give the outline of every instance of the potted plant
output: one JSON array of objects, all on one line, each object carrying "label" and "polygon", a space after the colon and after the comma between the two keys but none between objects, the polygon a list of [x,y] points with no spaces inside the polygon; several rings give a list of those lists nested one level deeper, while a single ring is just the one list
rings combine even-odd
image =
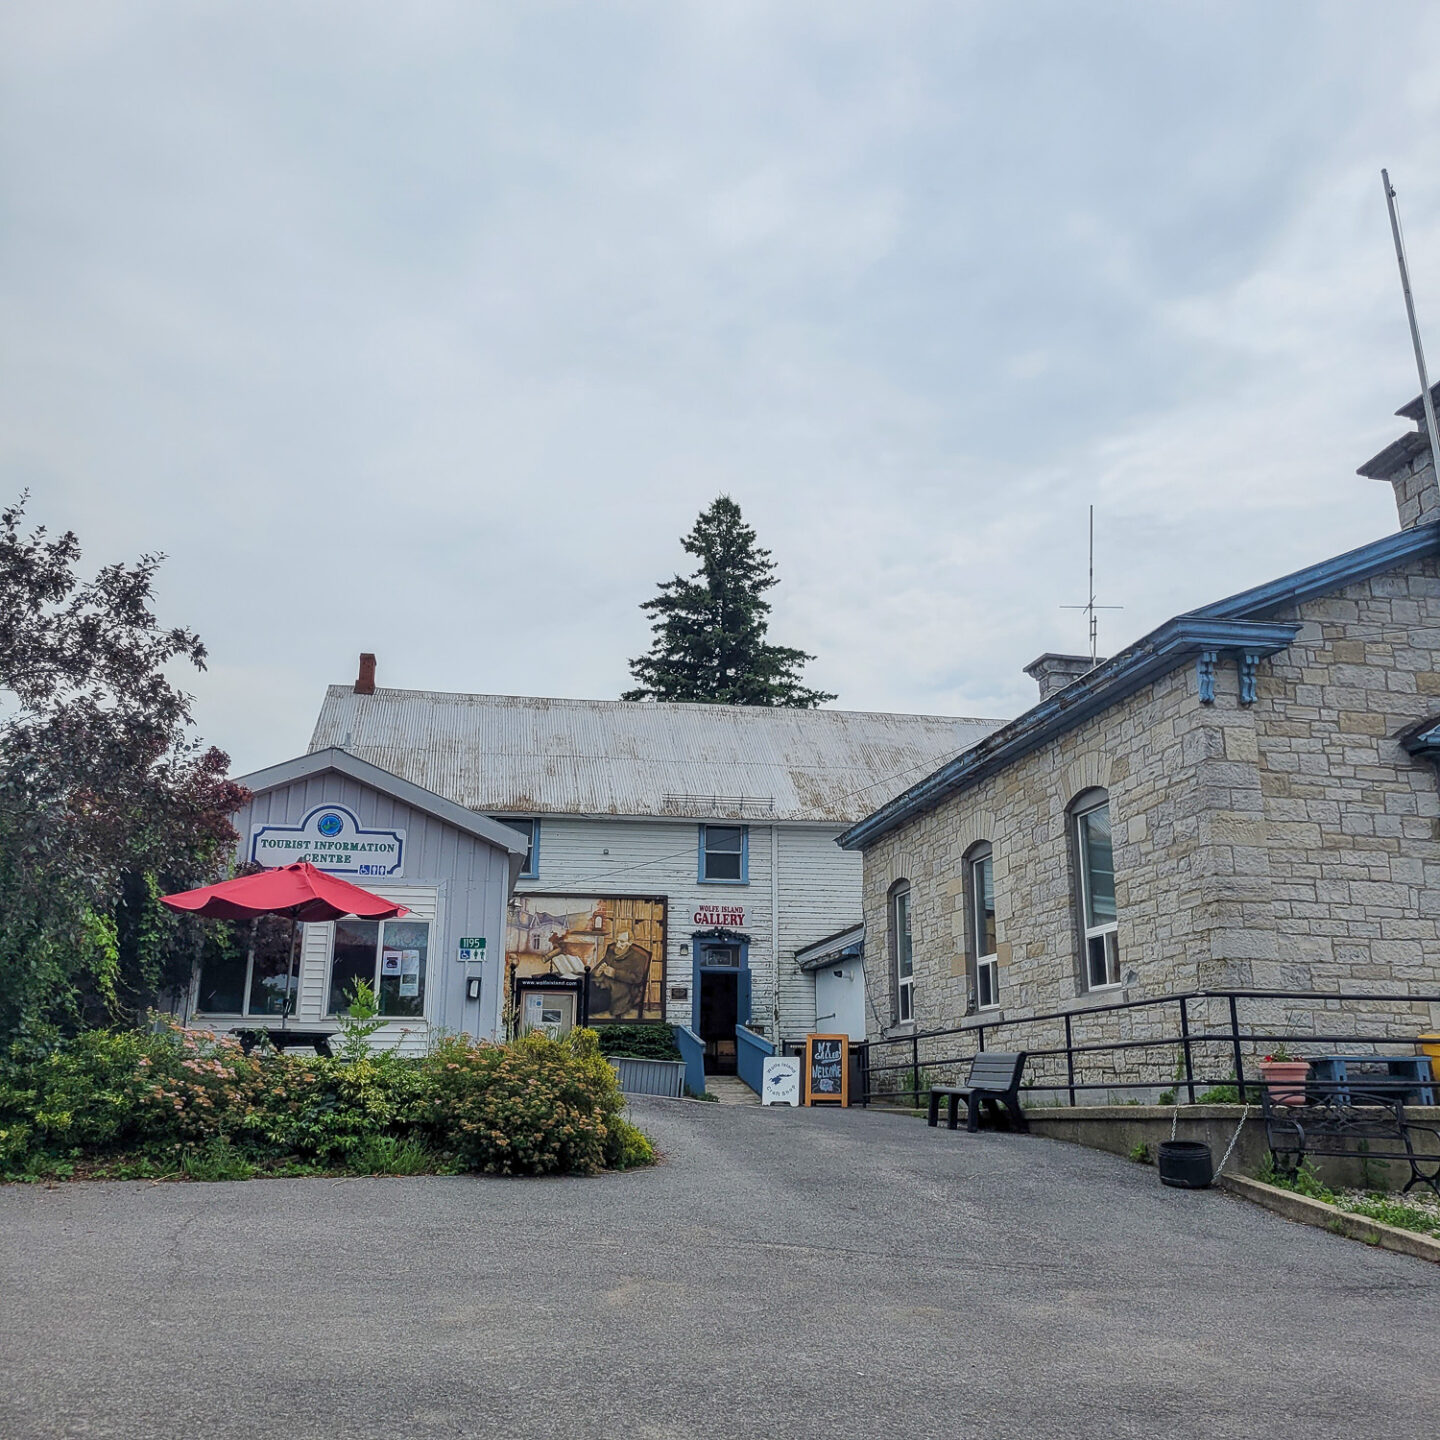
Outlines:
[{"label": "potted plant", "polygon": [[1306,1083],[1309,1071],[1309,1061],[1293,1056],[1282,1044],[1262,1059],[1260,1069],[1273,1103],[1283,1105],[1302,1105],[1306,1103]]}]

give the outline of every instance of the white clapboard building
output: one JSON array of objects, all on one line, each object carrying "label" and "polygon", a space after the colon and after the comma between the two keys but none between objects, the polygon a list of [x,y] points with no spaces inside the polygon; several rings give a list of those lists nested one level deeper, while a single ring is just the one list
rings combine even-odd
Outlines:
[{"label": "white clapboard building", "polygon": [[375,688],[373,657],[365,656],[356,684],[329,687],[311,742],[312,752],[337,748],[527,836],[530,847],[509,907],[503,987],[511,1024],[662,1022],[692,1026],[705,1040],[710,1067],[723,1070],[732,1062],[737,1021],[783,1043],[816,1029],[816,981],[830,936],[838,941],[826,980],[849,974],[845,1014],[819,1017],[864,1035],[863,958],[853,930],[862,918],[862,862],[835,845],[837,834],[994,729],[998,722],[946,717],[712,705],[532,698]]}]

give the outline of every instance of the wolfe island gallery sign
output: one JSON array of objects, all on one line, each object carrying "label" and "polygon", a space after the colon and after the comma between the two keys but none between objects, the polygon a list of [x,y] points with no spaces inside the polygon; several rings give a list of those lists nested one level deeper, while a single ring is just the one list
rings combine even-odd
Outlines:
[{"label": "wolfe island gallery sign", "polygon": [[248,857],[255,863],[270,868],[305,862],[331,873],[350,876],[399,877],[403,875],[405,832],[401,830],[362,828],[353,812],[340,805],[323,805],[311,811],[298,826],[263,824],[252,827]]}]

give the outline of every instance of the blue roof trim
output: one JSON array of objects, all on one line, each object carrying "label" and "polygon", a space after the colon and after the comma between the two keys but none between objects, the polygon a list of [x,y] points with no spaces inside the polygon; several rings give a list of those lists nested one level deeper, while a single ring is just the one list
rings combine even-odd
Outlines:
[{"label": "blue roof trim", "polygon": [[1440,550],[1440,521],[1409,529],[1193,611],[1195,616],[1221,618],[1256,618],[1280,608],[1291,606],[1391,569],[1409,559]]},{"label": "blue roof trim", "polygon": [[837,842],[845,849],[861,848],[952,794],[1001,769],[1173,669],[1188,657],[1210,652],[1234,652],[1268,656],[1286,647],[1299,631],[1299,624],[1264,622],[1267,615],[1389,570],[1417,557],[1440,552],[1440,521],[1406,530],[1173,619],[1104,664],[998,730],[840,835]]},{"label": "blue roof trim", "polygon": [[914,815],[1003,768],[1176,668],[1188,658],[1210,652],[1235,652],[1269,656],[1289,646],[1301,627],[1296,623],[1273,623],[1183,615],[1166,623],[1134,645],[1000,729],[839,836],[838,843],[845,849],[863,848]]}]

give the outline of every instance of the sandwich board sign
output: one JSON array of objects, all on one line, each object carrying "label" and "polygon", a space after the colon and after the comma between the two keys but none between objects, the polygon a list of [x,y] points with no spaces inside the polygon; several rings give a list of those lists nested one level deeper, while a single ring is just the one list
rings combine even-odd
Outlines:
[{"label": "sandwich board sign", "polygon": [[827,1035],[813,1034],[806,1037],[803,1073],[806,1106],[824,1103],[834,1103],[848,1107],[849,1035]]},{"label": "sandwich board sign", "polygon": [[762,1105],[774,1105],[781,1104],[799,1108],[801,1087],[801,1059],[796,1056],[771,1056],[764,1059],[761,1097]]}]

